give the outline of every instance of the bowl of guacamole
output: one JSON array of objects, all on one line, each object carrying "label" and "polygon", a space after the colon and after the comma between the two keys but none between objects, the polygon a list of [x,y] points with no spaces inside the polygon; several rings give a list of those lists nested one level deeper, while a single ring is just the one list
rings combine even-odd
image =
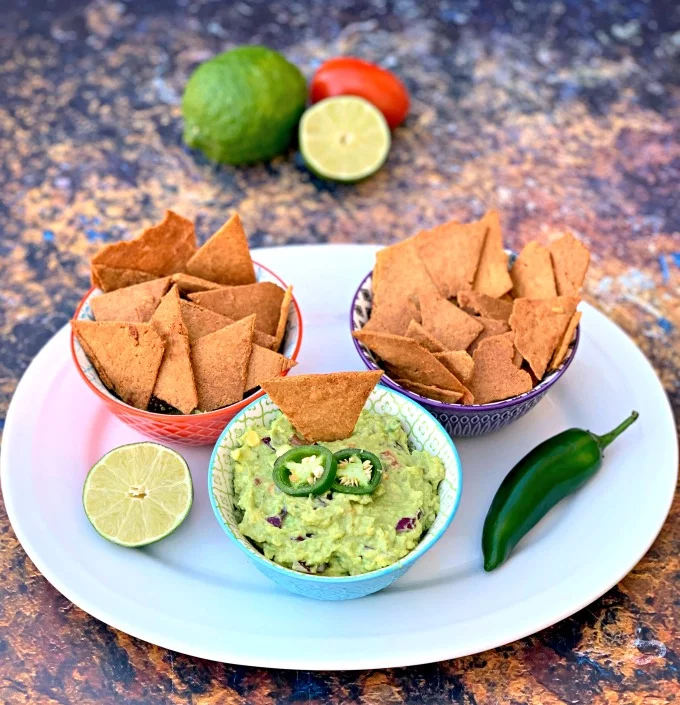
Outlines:
[{"label": "bowl of guacamole", "polygon": [[[277,459],[306,442],[267,395],[255,401],[232,420],[214,447],[209,470],[209,494],[215,515],[229,537],[260,571],[281,586],[299,594],[318,599],[351,599],[378,591],[403,575],[442,536],[455,516],[462,489],[461,465],[454,443],[435,418],[406,396],[380,385],[370,394],[351,435],[342,440],[316,443],[336,455],[347,449],[360,449],[375,459],[382,472],[378,484],[368,493],[327,490],[324,494],[293,496],[281,490],[273,478]],[[371,477],[371,464],[350,452],[347,459],[339,463],[337,482],[358,489]],[[305,462],[288,464],[291,478],[315,472],[314,461],[318,459],[313,455]]]}]

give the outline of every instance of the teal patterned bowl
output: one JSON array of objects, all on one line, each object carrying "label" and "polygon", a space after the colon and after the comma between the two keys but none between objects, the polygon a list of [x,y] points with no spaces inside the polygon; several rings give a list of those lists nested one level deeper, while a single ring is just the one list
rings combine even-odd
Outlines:
[{"label": "teal patterned bowl", "polygon": [[233,462],[229,453],[237,447],[237,440],[252,422],[270,424],[280,412],[268,395],[257,399],[233,418],[222,433],[215,446],[210,461],[208,483],[211,504],[218,521],[228,536],[259,570],[278,585],[300,595],[318,600],[338,600],[359,598],[381,590],[403,575],[440,539],[451,523],[459,505],[462,489],[462,473],[460,460],[453,441],[438,421],[414,401],[394,390],[380,385],[372,391],[365,407],[377,414],[398,416],[413,448],[426,451],[439,457],[444,465],[446,474],[439,488],[440,510],[434,523],[424,535],[416,548],[391,566],[357,576],[327,577],[303,573],[283,567],[267,559],[239,530],[234,504],[233,477]]}]

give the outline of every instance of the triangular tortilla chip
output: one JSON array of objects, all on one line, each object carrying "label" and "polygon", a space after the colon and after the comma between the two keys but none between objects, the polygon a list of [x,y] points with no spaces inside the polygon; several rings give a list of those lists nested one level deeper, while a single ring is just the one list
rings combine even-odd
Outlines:
[{"label": "triangular tortilla chip", "polygon": [[474,319],[481,323],[484,327],[482,331],[479,335],[468,348],[470,354],[473,354],[475,349],[479,346],[480,343],[487,338],[496,336],[508,332],[510,329],[509,325],[504,321],[496,319],[483,317],[479,317]]},{"label": "triangular tortilla chip", "polygon": [[480,293],[469,291],[459,291],[457,295],[458,304],[465,312],[499,320],[503,320],[507,322],[512,312],[512,300],[507,301],[502,299],[497,299]]},{"label": "triangular tortilla chip", "polygon": [[407,299],[401,297],[382,301],[379,307],[374,302],[372,308],[369,321],[364,325],[363,329],[369,331],[389,333],[397,335],[406,335],[410,321],[414,320],[419,323],[421,319],[419,310],[413,302]]},{"label": "triangular tortilla chip", "polygon": [[172,282],[178,286],[181,293],[185,295],[200,291],[212,290],[220,288],[222,285],[185,273],[177,273],[172,275]]},{"label": "triangular tortilla chip", "polygon": [[151,318],[159,303],[161,298],[167,291],[170,285],[170,278],[166,277],[120,289],[94,297],[90,301],[95,320],[100,322],[107,321],[130,322],[148,322]]},{"label": "triangular tortilla chip", "polygon": [[420,232],[416,237],[416,243],[419,255],[441,295],[447,298],[453,297],[458,291],[471,289],[479,263],[487,227],[481,221],[464,224],[452,221],[429,230]]},{"label": "triangular tortilla chip", "polygon": [[234,214],[229,219],[220,229],[209,238],[191,258],[187,263],[186,270],[189,274],[224,285],[236,286],[255,283],[256,279],[247,239],[238,214]]},{"label": "triangular tortilla chip", "polygon": [[313,374],[285,377],[264,381],[261,386],[301,435],[310,442],[342,440],[351,435],[361,412],[369,396],[383,374],[379,371],[349,372],[323,374]]},{"label": "triangular tortilla chip", "polygon": [[147,273],[160,277],[184,270],[187,263],[196,251],[196,241],[193,223],[168,209],[162,222],[145,230],[136,238],[130,241],[113,243],[105,246],[90,260],[93,267],[93,281],[102,279],[102,272],[94,269],[101,265],[122,270],[133,270]]},{"label": "triangular tortilla chip", "polygon": [[127,269],[111,267],[104,265],[93,265],[91,267],[91,280],[94,287],[100,289],[105,292],[111,292],[121,288],[127,287],[150,281],[157,279],[157,275],[150,273]]},{"label": "triangular tortilla chip", "polygon": [[211,291],[197,292],[189,295],[189,300],[235,320],[239,320],[252,314],[257,314],[256,329],[276,337],[285,291],[279,286],[271,282],[261,282],[242,286],[230,286]]},{"label": "triangular tortilla chip", "polygon": [[578,311],[571,318],[566,330],[549,366],[549,371],[552,371],[558,368],[564,360],[567,354],[569,346],[582,316],[582,312]]},{"label": "triangular tortilla chip", "polygon": [[[441,389],[441,386],[424,384],[418,379],[421,379],[419,372],[409,368],[401,367],[385,363],[384,366],[386,372],[394,381],[399,380],[407,380],[423,386],[437,389]],[[469,390],[453,373],[451,376],[454,381],[449,385],[452,389],[445,388],[444,391],[449,391],[460,394],[460,403],[465,405],[474,403],[474,398]]]},{"label": "triangular tortilla chip", "polygon": [[512,289],[512,282],[508,270],[508,257],[503,248],[502,233],[498,211],[491,210],[479,221],[487,227],[487,232],[473,287],[474,291],[498,298]]},{"label": "triangular tortilla chip", "polygon": [[287,324],[289,311],[292,301],[292,286],[288,286],[283,297],[280,310],[279,318],[275,335],[275,343],[274,350],[279,350],[285,335]]},{"label": "triangular tortilla chip", "polygon": [[438,340],[439,340],[446,350],[465,350],[483,330],[483,325],[477,320],[463,311],[451,302],[437,294],[427,294],[420,297],[420,308],[423,327]]},{"label": "triangular tortilla chip", "polygon": [[294,367],[297,363],[293,360],[273,351],[258,345],[253,345],[253,348],[249,363],[245,387],[246,391],[253,389],[258,386],[261,386],[262,382],[270,379],[279,377],[284,372]]},{"label": "triangular tortilla chip", "polygon": [[512,295],[516,298],[549,298],[557,295],[553,267],[549,250],[538,242],[533,241],[526,244],[513,264],[510,274],[513,284]]},{"label": "triangular tortilla chip", "polygon": [[[234,319],[222,315],[216,312],[189,301],[180,300],[183,319],[187,328],[190,344],[202,337],[234,323]],[[274,350],[275,341],[274,337],[255,329],[253,336],[253,343]]]},{"label": "triangular tortilla chip", "polygon": [[353,332],[354,337],[376,354],[380,358],[398,371],[397,376],[407,378],[420,383],[445,389],[462,392],[461,385],[451,372],[428,351],[413,340],[405,337],[382,333],[367,332],[362,330]]},{"label": "triangular tortilla chip", "polygon": [[153,391],[154,396],[185,414],[191,413],[197,406],[198,400],[191,359],[189,337],[182,317],[178,287],[174,285],[172,289],[163,297],[151,320],[152,325],[165,342],[165,352]]},{"label": "triangular tortilla chip", "polygon": [[463,395],[459,392],[455,392],[438,388],[433,386],[425,385],[406,379],[395,379],[394,381],[401,386],[423,397],[446,403],[458,403]]},{"label": "triangular tortilla chip", "polygon": [[518,369],[512,361],[514,350],[512,342],[503,334],[485,339],[475,351],[473,356],[474,362],[474,372],[470,385],[470,389],[474,396],[476,404],[484,404],[498,401],[530,391],[533,385],[531,377],[528,373]]},{"label": "triangular tortilla chip", "polygon": [[548,299],[515,299],[509,326],[515,331],[515,345],[517,349],[527,361],[538,380],[542,379],[548,364],[564,334],[579,302],[578,297],[567,296]]},{"label": "triangular tortilla chip", "polygon": [[372,326],[373,330],[387,331],[399,335],[404,335],[411,319],[420,321],[416,303],[420,294],[438,291],[419,256],[416,243],[416,238],[412,237],[404,241],[378,251],[372,279],[373,297],[373,308],[372,317],[376,316],[377,320]]},{"label": "triangular tortilla chip", "polygon": [[465,351],[448,351],[440,353],[435,353],[435,358],[451,371],[464,385],[467,385],[472,377],[474,366],[473,358]]},{"label": "triangular tortilla chip", "polygon": [[125,402],[139,409],[146,409],[150,399],[162,360],[165,347],[163,340],[149,323],[96,322],[81,320],[75,320],[70,323],[77,338],[105,386]]},{"label": "triangular tortilla chip", "polygon": [[411,338],[427,350],[433,353],[443,352],[445,349],[443,345],[417,322],[413,319],[409,324],[408,328],[405,336]]},{"label": "triangular tortilla chip", "polygon": [[254,328],[254,316],[249,316],[227,327],[199,338],[191,347],[191,356],[198,396],[198,408],[204,411],[209,411],[230,405],[241,400],[244,394],[249,360],[252,352],[252,340]]},{"label": "triangular tortilla chip", "polygon": [[193,343],[200,338],[215,332],[234,323],[234,320],[215,312],[188,301],[182,300],[180,302],[182,315],[187,331],[190,343]]},{"label": "triangular tortilla chip", "polygon": [[383,299],[398,298],[405,298],[415,301],[421,294],[429,292],[436,292],[437,288],[419,256],[417,244],[417,236],[416,236],[378,251],[376,255],[376,262],[373,274],[373,301],[379,305]]},{"label": "triangular tortilla chip", "polygon": [[570,233],[566,234],[548,246],[551,254],[555,275],[557,294],[561,296],[566,295],[578,294],[582,287],[589,264],[590,254],[588,248]]}]

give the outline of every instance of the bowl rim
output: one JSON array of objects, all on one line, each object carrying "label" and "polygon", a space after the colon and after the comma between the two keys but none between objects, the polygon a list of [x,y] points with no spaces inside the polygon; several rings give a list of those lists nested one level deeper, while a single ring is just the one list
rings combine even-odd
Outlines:
[{"label": "bowl rim", "polygon": [[418,412],[430,417],[453,452],[455,469],[458,484],[456,496],[451,509],[442,526],[433,534],[430,544],[425,549],[423,538],[429,535],[430,529],[422,535],[418,544],[402,558],[390,565],[380,569],[352,576],[327,576],[303,573],[280,565],[264,556],[253,546],[248,538],[242,535],[243,539],[252,547],[248,549],[244,546],[224,520],[215,500],[213,489],[214,470],[217,453],[224,438],[232,426],[250,407],[263,402],[266,395],[253,401],[230,420],[218,438],[211,454],[208,469],[208,493],[212,509],[220,525],[227,535],[246,556],[253,558],[264,566],[286,577],[305,581],[337,585],[342,584],[355,583],[382,577],[399,570],[408,568],[438,542],[449,528],[459,508],[463,490],[463,481],[462,464],[455,443],[435,416],[422,406],[399,391],[389,387],[384,387],[389,393],[401,397],[414,406]]},{"label": "bowl rim", "polygon": [[[576,329],[574,341],[567,356],[560,367],[549,378],[541,380],[538,384],[529,391],[503,400],[482,404],[465,405],[454,403],[448,403],[424,397],[401,386],[391,379],[385,370],[375,364],[365,355],[358,340],[352,336],[352,342],[360,357],[368,369],[379,370],[383,372],[382,380],[384,384],[420,403],[424,399],[428,405],[440,410],[466,414],[475,414],[485,412],[501,411],[528,401],[544,393],[561,378],[573,361],[580,341],[580,322]],[[359,329],[354,327],[353,314],[356,301],[368,278],[372,276],[374,270],[372,268],[362,279],[353,296],[349,314],[350,334]]]},{"label": "bowl rim", "polygon": [[[70,335],[70,342],[71,356],[78,372],[87,385],[97,396],[108,404],[115,404],[121,407],[134,416],[141,418],[150,418],[161,420],[170,425],[182,425],[187,423],[187,419],[214,419],[240,411],[262,396],[264,392],[261,388],[239,402],[214,410],[197,414],[167,414],[139,409],[128,404],[113,395],[109,396],[94,386],[85,374],[78,361],[75,349],[75,335],[71,326]],[[301,311],[296,299],[293,294],[291,300],[297,319],[298,333],[295,347],[290,359],[296,360],[300,350],[303,334],[303,321]],[[81,299],[76,308],[71,320],[77,319],[81,310],[97,287],[91,286]],[[285,290],[288,286],[278,275],[269,268],[253,260],[254,265],[264,270],[278,282]]]}]

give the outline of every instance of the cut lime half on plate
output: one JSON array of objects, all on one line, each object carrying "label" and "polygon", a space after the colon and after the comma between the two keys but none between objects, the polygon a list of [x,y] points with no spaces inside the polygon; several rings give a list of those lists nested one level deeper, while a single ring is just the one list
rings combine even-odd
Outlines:
[{"label": "cut lime half on plate", "polygon": [[131,547],[144,546],[159,540],[173,532],[187,516],[193,502],[193,486],[187,462],[177,452],[159,444],[148,442],[142,442],[119,447],[104,455],[89,471],[83,490],[83,504],[86,515],[97,532],[103,537],[122,546]]},{"label": "cut lime half on plate", "polygon": [[325,99],[309,108],[302,116],[299,129],[300,150],[307,166],[314,172],[323,178],[339,181],[357,181],[373,174],[383,165],[390,149],[391,139],[390,130],[382,113],[368,101],[354,96],[339,96]]}]

